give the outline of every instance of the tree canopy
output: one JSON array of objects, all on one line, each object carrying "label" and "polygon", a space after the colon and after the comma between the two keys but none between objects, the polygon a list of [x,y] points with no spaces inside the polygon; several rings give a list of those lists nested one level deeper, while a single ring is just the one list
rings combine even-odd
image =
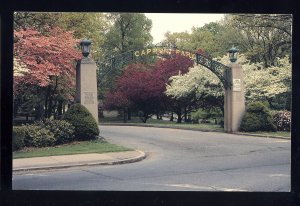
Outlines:
[{"label": "tree canopy", "polygon": [[111,13],[106,16],[107,20],[109,21],[111,26],[105,36],[104,48],[110,55],[114,55],[126,52],[127,51],[135,49],[135,50],[140,49],[146,46],[151,44],[152,40],[152,36],[151,36],[150,32],[152,25],[152,21],[143,14],[137,13]]},{"label": "tree canopy", "polygon": [[[74,91],[75,83],[74,81],[75,77],[75,61],[81,58],[80,52],[76,48],[76,44],[79,42],[73,36],[72,32],[67,32],[57,27],[50,29],[44,34],[32,28],[22,29],[15,31],[15,42],[14,46],[15,64],[19,66],[15,70],[16,73],[20,73],[20,66],[21,68],[21,75],[15,76],[14,87],[15,102],[20,106],[27,107],[26,112],[35,110],[38,114],[38,118],[44,116],[48,117],[57,112],[57,107],[62,104],[66,100],[72,100],[73,96],[72,91]],[[18,108],[16,104],[16,109]]]},{"label": "tree canopy", "polygon": [[[136,64],[129,65],[124,71],[122,75],[118,78],[117,83],[117,88],[115,91],[107,93],[104,105],[107,108],[130,107],[136,110],[140,111],[140,115],[141,119],[145,122],[154,114],[156,114],[166,109],[166,104],[167,99],[164,93],[166,88],[166,84],[169,80],[169,78],[175,74],[182,73],[186,73],[190,67],[194,64],[188,57],[177,55],[173,58],[167,59],[163,59],[159,60],[156,64],[152,65]],[[120,97],[120,101],[115,102],[112,100],[116,100],[116,97]]]},{"label": "tree canopy", "polygon": [[210,110],[214,108],[220,108],[223,112],[224,100],[224,92],[220,81],[212,72],[205,68],[201,66],[197,66],[190,69],[188,73],[182,75],[182,74],[177,75],[170,77],[170,82],[166,88],[166,95],[175,101],[180,101],[182,106],[185,107],[188,113],[195,110],[199,108]]},{"label": "tree canopy", "polygon": [[102,50],[106,31],[110,28],[104,13],[99,13],[65,12],[15,12],[14,19],[14,26],[17,31],[21,29],[33,28],[38,31],[42,33],[46,32],[51,28],[58,27],[66,31],[73,32],[74,37],[78,39],[82,39],[86,38],[92,40],[91,53],[95,59],[101,59],[104,55]]},{"label": "tree canopy", "polygon": [[228,17],[226,24],[231,27],[235,28],[237,34],[239,34],[240,38],[237,38],[235,43],[239,45],[240,48],[249,58],[252,63],[259,62],[263,62],[265,67],[276,66],[277,62],[277,57],[282,58],[286,56],[291,54],[291,45],[292,19],[292,15],[278,14],[244,14],[240,15],[232,15]]}]

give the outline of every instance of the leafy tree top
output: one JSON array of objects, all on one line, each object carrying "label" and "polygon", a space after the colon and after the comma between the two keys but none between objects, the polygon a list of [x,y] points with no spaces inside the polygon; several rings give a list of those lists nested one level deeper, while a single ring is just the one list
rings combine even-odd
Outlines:
[{"label": "leafy tree top", "polygon": [[57,27],[51,29],[45,34],[31,28],[25,29],[20,29],[19,31],[15,31],[15,35],[14,54],[17,61],[28,69],[28,73],[21,78],[22,81],[31,84],[36,84],[43,87],[50,84],[52,76],[63,76],[71,82],[74,77],[75,72],[74,67],[74,61],[81,58],[81,54],[76,48],[78,41],[73,36],[71,32],[67,32]]},{"label": "leafy tree top", "polygon": [[169,96],[173,98],[178,99],[189,96],[192,93],[196,93],[198,96],[204,93],[211,93],[212,95],[219,96],[223,96],[223,91],[224,90],[220,89],[215,90],[211,87],[215,86],[216,87],[220,87],[220,81],[212,72],[205,68],[201,66],[200,67],[196,67],[190,68],[189,72],[185,74],[173,75],[175,76],[170,77],[170,82],[171,83],[167,84],[166,91],[167,96]]},{"label": "leafy tree top", "polygon": [[[133,64],[128,66],[124,71],[122,75],[118,78],[117,83],[117,90],[106,95],[105,106],[107,108],[120,108],[124,106],[130,106],[128,105],[139,107],[145,106],[149,108],[156,109],[162,100],[165,96],[166,84],[171,76],[180,73],[184,74],[188,71],[189,67],[193,66],[193,61],[186,57],[181,55],[177,55],[173,58],[167,59],[162,59],[158,61],[155,65],[137,64]],[[121,99],[117,103],[113,103],[117,96]]]},{"label": "leafy tree top", "polygon": [[150,32],[152,25],[152,21],[143,14],[137,13],[112,13],[107,15],[107,20],[111,22],[111,26],[110,26],[108,31],[105,35],[106,40],[104,45],[105,51],[109,52],[111,55],[118,54],[134,49],[142,48],[148,45],[152,42],[152,37]]}]

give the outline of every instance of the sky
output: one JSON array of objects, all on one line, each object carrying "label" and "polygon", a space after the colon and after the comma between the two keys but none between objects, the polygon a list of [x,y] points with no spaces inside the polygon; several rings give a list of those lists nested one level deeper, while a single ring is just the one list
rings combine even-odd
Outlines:
[{"label": "sky", "polygon": [[146,17],[152,20],[152,28],[151,33],[154,39],[153,43],[158,43],[162,41],[164,39],[164,35],[167,31],[174,32],[186,32],[184,31],[191,32],[191,27],[200,27],[207,23],[214,22],[221,20],[224,16],[224,14],[184,14],[156,13],[145,13]]}]

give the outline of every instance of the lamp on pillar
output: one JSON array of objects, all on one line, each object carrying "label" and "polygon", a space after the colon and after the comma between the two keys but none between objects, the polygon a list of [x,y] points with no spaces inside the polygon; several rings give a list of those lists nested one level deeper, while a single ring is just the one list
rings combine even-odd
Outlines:
[{"label": "lamp on pillar", "polygon": [[84,57],[88,57],[88,56],[90,52],[90,47],[92,42],[89,40],[85,39],[81,41],[80,44],[82,53]]},{"label": "lamp on pillar", "polygon": [[228,51],[229,58],[232,63],[236,62],[238,53],[239,50],[237,49],[233,46],[232,45],[232,49],[231,47]]}]

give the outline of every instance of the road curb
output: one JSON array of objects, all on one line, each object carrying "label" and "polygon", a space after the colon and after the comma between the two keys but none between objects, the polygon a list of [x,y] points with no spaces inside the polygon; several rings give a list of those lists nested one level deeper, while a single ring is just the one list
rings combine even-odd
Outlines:
[{"label": "road curb", "polygon": [[[173,127],[163,126],[147,125],[143,125],[131,123],[130,124],[122,123],[106,123],[98,125],[101,126],[132,126],[145,127],[162,128],[178,129],[195,131],[208,132],[224,133],[226,132],[222,131],[217,131],[206,129],[188,128]],[[287,140],[291,140],[292,139],[288,137],[278,136],[273,136],[256,134],[244,133],[238,132],[234,132],[236,133],[225,133],[227,134],[241,135],[248,136],[262,137],[269,138],[283,139]]]},{"label": "road curb", "polygon": [[63,169],[75,167],[93,166],[104,165],[114,165],[121,164],[132,163],[140,161],[146,158],[147,156],[145,152],[139,150],[135,150],[139,153],[139,155],[135,157],[117,160],[111,161],[96,162],[90,163],[85,163],[69,164],[54,166],[49,166],[33,167],[21,168],[13,169],[13,172],[24,172],[31,171],[46,170],[59,169]]}]

